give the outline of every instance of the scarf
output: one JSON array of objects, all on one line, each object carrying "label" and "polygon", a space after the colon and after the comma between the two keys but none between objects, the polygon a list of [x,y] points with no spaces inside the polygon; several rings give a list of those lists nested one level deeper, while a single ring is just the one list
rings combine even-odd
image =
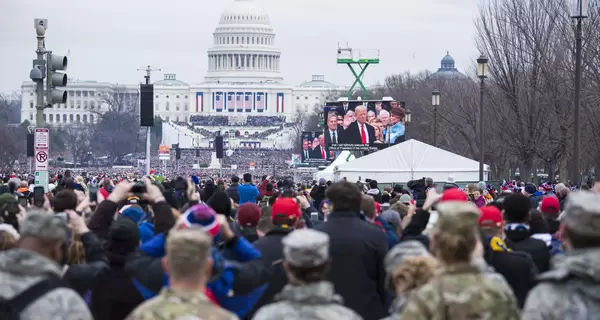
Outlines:
[{"label": "scarf", "polygon": [[509,252],[512,250],[507,247],[505,243],[500,237],[495,236],[490,238],[489,239],[489,244],[493,251],[500,252]]}]

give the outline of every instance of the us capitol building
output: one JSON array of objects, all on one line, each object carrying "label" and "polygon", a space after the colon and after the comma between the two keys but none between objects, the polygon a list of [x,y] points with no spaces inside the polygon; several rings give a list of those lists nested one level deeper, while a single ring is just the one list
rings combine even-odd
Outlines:
[{"label": "us capitol building", "polygon": [[[209,118],[219,118],[219,126],[229,127],[222,119],[227,116],[233,124],[242,124],[247,117],[254,117],[250,124],[260,124],[259,117],[276,117],[286,123],[294,122],[297,112],[311,112],[317,106],[322,106],[330,93],[345,89],[326,81],[322,75],[314,75],[311,80],[296,86],[285,84],[280,70],[281,62],[281,51],[275,47],[276,35],[265,10],[253,0],[234,0],[230,7],[223,12],[214,33],[213,46],[207,50],[208,70],[203,82],[199,84],[189,84],[178,79],[175,73],[165,73],[163,80],[154,82],[154,114],[169,122],[190,123],[197,121],[199,126]],[[67,103],[54,105],[54,108],[46,109],[44,116],[48,125],[53,126],[92,123],[98,120],[98,112],[108,108],[102,96],[117,87],[137,103],[139,84],[131,84],[127,85],[89,81],[69,80],[67,87],[68,94]],[[23,82],[22,87],[22,108],[21,121],[28,121],[35,125],[35,87],[33,82]],[[269,129],[262,127],[248,130],[248,134]]]}]

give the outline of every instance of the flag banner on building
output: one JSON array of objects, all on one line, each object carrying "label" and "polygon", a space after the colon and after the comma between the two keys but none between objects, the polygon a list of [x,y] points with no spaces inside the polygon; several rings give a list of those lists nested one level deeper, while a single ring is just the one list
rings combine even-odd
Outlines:
[{"label": "flag banner on building", "polygon": [[224,106],[224,94],[221,92],[215,92],[217,93],[213,93],[213,100],[214,100],[213,104],[214,108],[212,109],[216,109],[216,111],[220,112],[223,110]]},{"label": "flag banner on building", "polygon": [[236,108],[237,112],[243,112],[244,103],[243,98],[244,100],[244,94],[240,92],[236,93]]},{"label": "flag banner on building", "polygon": [[265,101],[266,97],[264,93],[256,93],[255,109],[259,112],[263,112],[263,111],[265,108]]},{"label": "flag banner on building", "polygon": [[283,113],[284,111],[284,93],[277,93],[277,99],[276,108],[276,112],[280,112]]},{"label": "flag banner on building", "polygon": [[252,93],[250,92],[246,92],[244,96],[244,108],[246,112],[251,112],[252,110]]},{"label": "flag banner on building", "polygon": [[235,111],[235,93],[231,92],[227,93],[227,98],[226,105],[225,105],[228,111],[232,112]]},{"label": "flag banner on building", "polygon": [[203,92],[197,92],[196,95],[196,112],[203,112],[204,110],[203,96]]}]

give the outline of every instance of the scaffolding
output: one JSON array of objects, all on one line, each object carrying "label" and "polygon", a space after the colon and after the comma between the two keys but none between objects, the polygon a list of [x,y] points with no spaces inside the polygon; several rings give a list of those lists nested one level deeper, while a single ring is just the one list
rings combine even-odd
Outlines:
[{"label": "scaffolding", "polygon": [[[365,50],[355,49],[347,47],[343,48],[338,45],[337,64],[346,64],[349,68],[354,76],[355,80],[347,93],[348,100],[351,100],[353,91],[357,84],[361,87],[365,95],[364,99],[369,100],[369,91],[362,82],[362,78],[367,68],[371,64],[379,64],[380,61],[379,56],[379,50]],[[357,65],[360,70],[360,74],[356,72],[354,65]]]}]

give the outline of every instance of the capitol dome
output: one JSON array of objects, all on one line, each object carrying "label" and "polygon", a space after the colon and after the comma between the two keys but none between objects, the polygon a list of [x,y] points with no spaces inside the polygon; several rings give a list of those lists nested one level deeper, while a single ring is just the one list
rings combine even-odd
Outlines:
[{"label": "capitol dome", "polygon": [[265,10],[253,0],[235,0],[222,14],[214,33],[213,47],[208,50],[208,70],[205,80],[209,82],[281,82],[280,63],[281,51],[274,47],[275,39],[275,30],[271,27],[269,18]]},{"label": "capitol dome", "polygon": [[467,77],[460,72],[458,70],[455,66],[455,61],[453,57],[448,52],[442,59],[438,71],[430,75],[430,77],[438,79],[466,79]]}]

